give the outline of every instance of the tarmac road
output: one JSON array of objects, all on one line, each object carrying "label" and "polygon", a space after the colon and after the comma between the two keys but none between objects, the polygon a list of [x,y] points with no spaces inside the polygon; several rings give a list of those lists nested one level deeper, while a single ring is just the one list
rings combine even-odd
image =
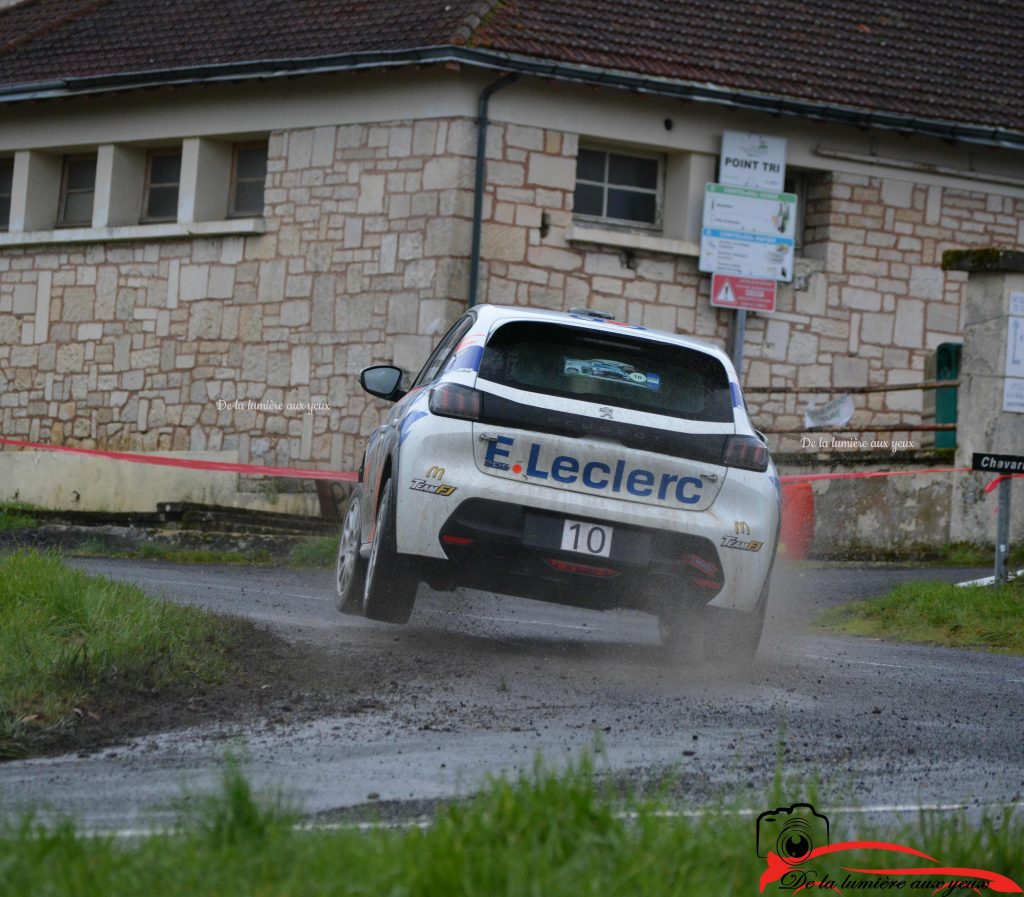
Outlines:
[{"label": "tarmac road", "polygon": [[168,823],[183,792],[214,788],[225,752],[242,753],[256,786],[281,790],[307,813],[328,816],[370,801],[388,818],[408,818],[431,800],[469,793],[490,774],[530,770],[537,753],[556,765],[601,742],[599,767],[638,781],[670,769],[683,807],[723,794],[755,808],[769,789],[780,751],[787,777],[818,776],[824,801],[880,808],[1002,804],[1024,800],[1024,658],[807,634],[802,622],[828,604],[884,591],[897,582],[915,578],[969,579],[986,571],[863,567],[776,569],[765,640],[756,662],[741,670],[679,664],[666,656],[653,619],[639,613],[596,613],[479,593],[441,594],[422,589],[412,621],[401,628],[339,615],[332,606],[332,573],[171,564],[150,561],[82,560],[75,565],[184,600],[261,620],[290,639],[314,646],[331,664],[360,674],[361,694],[314,720],[289,717],[143,737],[87,756],[72,755],[0,764],[0,807],[15,814],[33,806],[44,816],[70,813],[94,829],[122,830]]}]

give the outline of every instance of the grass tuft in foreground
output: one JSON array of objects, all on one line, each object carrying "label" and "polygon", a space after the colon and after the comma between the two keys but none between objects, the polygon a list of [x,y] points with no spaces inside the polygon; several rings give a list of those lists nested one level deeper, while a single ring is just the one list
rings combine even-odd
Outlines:
[{"label": "grass tuft in foreground", "polygon": [[338,548],[338,536],[324,536],[305,540],[297,544],[292,550],[288,560],[289,566],[298,567],[329,568],[335,565]]},{"label": "grass tuft in foreground", "polygon": [[873,636],[905,641],[1024,654],[1024,579],[1009,584],[984,587],[961,587],[933,581],[915,581],[901,585],[883,597],[847,604],[825,612],[814,621],[818,627],[850,635]]},{"label": "grass tuft in foreground", "polygon": [[[665,804],[618,798],[595,782],[592,765],[586,758],[567,772],[554,773],[539,766],[516,782],[496,780],[471,800],[442,809],[428,827],[320,830],[300,829],[280,801],[260,801],[236,766],[229,764],[220,795],[200,802],[193,816],[172,833],[131,840],[82,836],[70,822],[51,829],[26,820],[0,831],[0,870],[5,882],[5,897],[72,893],[79,897],[123,897],[201,894],[211,897],[274,897],[297,894],[414,896],[427,895],[504,895],[668,897],[699,894],[755,894],[766,862],[755,855],[754,818],[722,809],[694,818],[665,813]],[[1009,813],[972,823],[961,815],[921,821],[911,828],[874,828],[869,835],[919,849],[946,863],[1016,875],[1020,867],[1024,825],[1019,818]],[[831,818],[833,841],[869,836],[852,830],[845,819]],[[815,868],[841,877],[839,862]],[[779,801],[765,801],[765,810],[779,805]],[[765,893],[783,894],[775,885]]]},{"label": "grass tuft in foreground", "polygon": [[64,725],[73,714],[84,715],[101,706],[110,690],[144,691],[168,686],[216,681],[228,668],[225,651],[232,622],[197,609],[171,604],[148,596],[137,587],[82,573],[66,566],[57,555],[24,550],[0,557],[0,758],[19,755],[34,732]]},{"label": "grass tuft in foreground", "polygon": [[36,527],[39,521],[30,513],[35,510],[35,506],[21,502],[0,502],[0,531],[9,531]]}]

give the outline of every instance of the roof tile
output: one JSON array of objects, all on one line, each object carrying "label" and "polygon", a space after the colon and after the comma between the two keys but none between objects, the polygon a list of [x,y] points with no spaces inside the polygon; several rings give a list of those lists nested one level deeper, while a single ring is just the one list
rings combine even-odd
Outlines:
[{"label": "roof tile", "polygon": [[465,45],[502,53],[857,109],[1024,131],[1024,3],[1015,0],[888,0],[882,5],[854,0],[474,0],[146,0],[27,0],[0,13],[0,87],[62,79],[240,63]]}]

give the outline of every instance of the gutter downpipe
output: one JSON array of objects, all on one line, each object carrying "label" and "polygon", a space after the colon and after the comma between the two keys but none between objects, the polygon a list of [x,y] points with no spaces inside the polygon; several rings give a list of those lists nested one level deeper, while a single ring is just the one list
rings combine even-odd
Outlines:
[{"label": "gutter downpipe", "polygon": [[519,78],[519,73],[510,73],[486,86],[480,94],[478,101],[478,136],[477,143],[471,253],[467,307],[472,308],[477,304],[479,280],[483,200],[483,195],[486,178],[486,143],[488,124],[488,111],[490,96],[511,84]]}]

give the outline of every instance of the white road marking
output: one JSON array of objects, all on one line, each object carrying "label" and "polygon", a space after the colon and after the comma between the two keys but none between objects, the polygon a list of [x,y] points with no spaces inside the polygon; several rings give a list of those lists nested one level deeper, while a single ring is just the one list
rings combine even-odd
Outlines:
[{"label": "white road marking", "polygon": [[[960,587],[983,586],[993,585],[996,580],[995,575],[967,581],[959,582],[954,585]],[[1015,571],[1008,571],[1008,580],[1011,581],[1019,577],[1024,576],[1024,567]]]},{"label": "white road marking", "polygon": [[[897,669],[920,672],[938,672],[955,673],[962,676],[965,671],[946,667],[927,665],[929,666],[911,666],[851,659],[839,657],[829,657],[807,654],[801,654],[803,658],[821,661],[834,661],[842,663]],[[1017,683],[1024,683],[1024,679],[1014,678],[1007,678],[1006,682]],[[984,676],[991,676],[990,671],[978,669],[977,674]]]},{"label": "white road marking", "polygon": [[[950,803],[903,804],[816,808],[826,816],[915,813],[932,812],[953,812],[969,810],[1001,813],[1006,810],[1017,812],[1024,810],[1024,803],[1014,802],[988,804]],[[415,820],[388,822],[300,822],[292,826],[293,831],[312,832],[325,832],[347,830],[369,831],[383,829],[429,829],[433,821],[420,819]],[[646,815],[661,818],[703,818],[708,815],[721,816],[756,817],[765,811],[762,807],[724,810],[714,809],[673,810],[652,811]],[[171,833],[176,829],[169,826],[165,828],[131,828],[109,831],[94,829],[81,832],[84,837],[112,837],[120,839],[147,838]],[[641,817],[636,811],[623,811],[615,814],[617,818],[633,821]]]},{"label": "white road marking", "polygon": [[911,671],[923,669],[924,668],[880,662],[874,662],[835,657],[829,657],[806,654],[802,654],[801,657],[821,661],[835,661],[843,663],[900,669]]}]

